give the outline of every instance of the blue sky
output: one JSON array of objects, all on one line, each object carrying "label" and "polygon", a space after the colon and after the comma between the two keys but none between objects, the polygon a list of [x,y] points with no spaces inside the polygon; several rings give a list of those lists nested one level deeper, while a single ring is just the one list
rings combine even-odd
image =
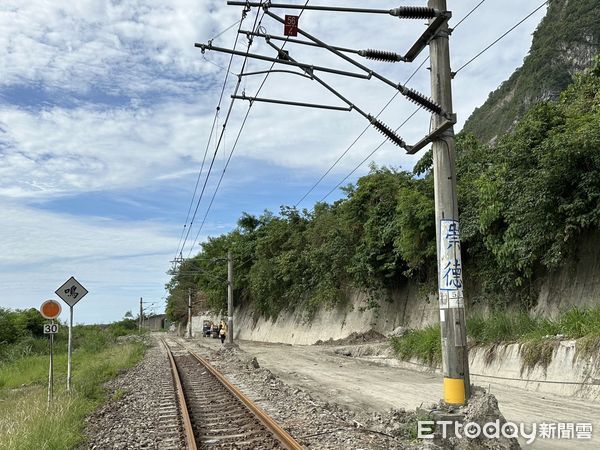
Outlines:
[{"label": "blue sky", "polygon": [[[175,255],[210,133],[229,57],[215,52],[200,53],[193,43],[206,42],[240,19],[241,8],[226,5],[226,1],[186,0],[91,0],[65,1],[4,0],[0,6],[0,236],[0,285],[4,288],[0,307],[17,308],[37,307],[73,274],[91,293],[76,306],[75,322],[100,323],[121,319],[127,310],[137,311],[140,296],[151,304],[154,312],[162,311],[170,261]],[[191,238],[182,253],[195,253],[205,237],[229,231],[243,211],[257,214],[296,203],[367,125],[365,119],[353,112],[320,111],[256,103],[251,110],[209,214],[206,210],[249,105],[238,100],[234,105],[191,234],[194,238],[205,215],[206,221],[197,241]],[[300,27],[333,45],[355,48],[379,48],[405,52],[425,27],[422,21],[400,21],[393,17],[306,11],[300,19]],[[531,35],[544,14],[544,8],[461,72],[453,82],[454,108],[461,126],[473,109],[484,102],[488,94],[521,65],[531,43]],[[504,2],[486,1],[454,31],[450,42],[452,67],[461,65],[539,5],[539,1],[508,0]],[[310,80],[286,74],[271,74],[259,96],[263,97],[339,105],[339,100]],[[362,109],[376,115],[395,92],[376,80],[358,80],[322,73],[323,78]],[[299,206],[310,208],[383,141],[380,133],[369,128],[337,166]],[[359,72],[324,50],[290,44],[286,47],[298,61]],[[387,142],[368,160],[409,170],[418,159]],[[414,64],[389,64],[360,61],[389,78],[403,83],[426,55],[425,51]],[[416,107],[398,96],[382,114],[381,120],[396,129]],[[398,131],[410,144],[427,133],[430,116],[421,111]],[[453,12],[452,27],[481,0],[447,2]],[[229,76],[217,123],[221,130],[237,78]],[[423,67],[407,85],[429,95],[429,73]],[[254,96],[263,77],[244,77],[239,89]],[[237,26],[214,39],[214,45],[232,48],[236,35]],[[282,35],[282,26],[265,16],[260,24],[268,34]],[[257,38],[251,52],[273,56],[273,51]],[[245,71],[267,70],[270,64],[250,59]],[[369,7],[387,9],[399,6],[394,1],[369,1]],[[254,8],[243,22],[243,30],[252,28],[257,12]],[[369,170],[366,163],[347,181],[354,181]],[[242,58],[233,58],[232,73],[240,72]],[[215,136],[208,144],[208,159],[215,151]],[[353,2],[330,0],[326,4],[349,6]],[[247,40],[242,35],[236,48],[246,50]],[[338,190],[327,199],[333,201],[340,195]],[[281,16],[292,11],[272,10]],[[199,185],[204,183],[206,164]],[[411,4],[426,5],[423,0]]]}]

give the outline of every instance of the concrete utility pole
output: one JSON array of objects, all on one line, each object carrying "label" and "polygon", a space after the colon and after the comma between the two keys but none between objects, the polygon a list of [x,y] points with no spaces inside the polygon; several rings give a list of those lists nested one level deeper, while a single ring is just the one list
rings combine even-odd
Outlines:
[{"label": "concrete utility pole", "polygon": [[[470,383],[462,277],[462,267],[456,190],[455,147],[454,132],[452,127],[444,133],[440,139],[433,142],[433,163],[435,198],[435,211],[440,319],[444,384],[444,401],[450,404],[463,405],[470,396]],[[446,111],[452,112],[451,72],[449,54],[449,32],[447,22],[430,42],[431,77],[432,99]],[[441,11],[447,11],[446,0],[428,0],[428,6]],[[432,128],[437,128],[443,121],[442,117],[434,114]]]},{"label": "concrete utility pole", "polygon": [[233,344],[233,260],[232,256],[231,251],[228,251],[227,261],[228,263],[228,311],[227,334],[227,344]]},{"label": "concrete utility pole", "polygon": [[187,332],[187,336],[188,338],[192,338],[192,291],[190,287],[188,290],[188,317]]},{"label": "concrete utility pole", "polygon": [[143,308],[143,304],[142,297],[140,297],[140,304],[139,321],[139,330],[141,333],[142,328]]}]

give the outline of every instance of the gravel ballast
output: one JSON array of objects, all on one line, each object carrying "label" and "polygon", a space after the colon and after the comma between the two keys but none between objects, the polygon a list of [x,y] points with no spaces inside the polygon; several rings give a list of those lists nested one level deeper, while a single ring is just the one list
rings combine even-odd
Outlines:
[{"label": "gravel ballast", "polygon": [[[234,346],[205,346],[201,340],[179,340],[189,349],[204,357],[259,406],[270,415],[306,449],[399,449],[464,448],[457,442],[436,442],[432,440],[415,440],[417,427],[417,412],[400,409],[372,412],[340,405],[335,400],[335,396],[324,401],[311,394],[310,389],[304,389],[286,384],[269,370],[260,366],[260,360]],[[89,440],[87,449],[167,449],[184,448],[179,421],[176,417],[176,400],[171,381],[171,374],[165,350],[156,338],[141,363],[106,385],[110,400],[87,419],[86,434]]]},{"label": "gravel ballast", "polygon": [[86,448],[93,449],[180,449],[185,448],[178,416],[177,402],[171,379],[171,372],[167,355],[163,346],[153,339],[150,347],[147,351],[142,361],[134,367],[105,384],[110,400],[86,419],[85,433],[88,439]]}]

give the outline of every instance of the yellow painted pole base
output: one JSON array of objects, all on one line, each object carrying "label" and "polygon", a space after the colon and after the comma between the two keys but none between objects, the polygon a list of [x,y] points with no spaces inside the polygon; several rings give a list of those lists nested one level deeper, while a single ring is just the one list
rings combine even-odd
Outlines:
[{"label": "yellow painted pole base", "polygon": [[465,392],[464,379],[446,378],[445,376],[444,381],[444,400],[447,404],[456,405],[465,405]]}]

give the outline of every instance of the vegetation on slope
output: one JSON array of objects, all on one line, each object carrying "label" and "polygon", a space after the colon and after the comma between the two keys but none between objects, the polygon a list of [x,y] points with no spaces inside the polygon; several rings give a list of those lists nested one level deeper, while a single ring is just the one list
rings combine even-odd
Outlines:
[{"label": "vegetation on slope", "polygon": [[549,5],[547,14],[533,35],[532,47],[521,68],[517,69],[510,78],[491,94],[485,103],[474,111],[464,127],[464,132],[471,133],[484,142],[488,142],[512,129],[516,121],[534,104],[541,100],[555,99],[572,82],[573,74],[589,67],[594,56],[600,48],[600,10],[596,0],[551,0]]},{"label": "vegetation on slope", "polygon": [[[578,355],[590,356],[597,355],[600,345],[600,308],[585,310],[573,308],[553,320],[533,317],[525,312],[503,311],[496,311],[488,317],[472,317],[467,320],[467,329],[470,347],[481,345],[489,346],[488,357],[493,358],[495,345],[501,343],[521,343],[521,356],[524,368],[531,368],[541,365],[546,368],[551,361],[554,349],[562,339],[578,339],[577,346]],[[412,330],[402,337],[391,338],[391,344],[399,357],[404,360],[417,359],[426,364],[433,366],[439,366],[442,360],[440,326],[436,325],[419,330]]]},{"label": "vegetation on slope", "polygon": [[[348,288],[368,291],[373,303],[390,297],[391,289],[409,280],[423,284],[425,293],[435,286],[435,244],[433,186],[430,155],[426,155],[414,170],[423,176],[372,165],[370,174],[344,189],[346,197],[332,204],[318,203],[311,212],[283,207],[279,215],[266,212],[259,217],[243,214],[235,231],[208,239],[200,253],[176,269],[169,284],[168,313],[175,319],[185,319],[188,287],[200,292],[212,309],[217,311],[226,309],[226,264],[223,259],[230,249],[235,257],[235,297],[237,302],[252,303],[258,313],[275,317],[282,309],[301,307],[310,313],[321,305],[333,306],[345,301]],[[463,254],[469,299],[499,306],[513,302],[527,308],[536,295],[535,278],[569,263],[575,243],[588,231],[597,229],[600,223],[600,64],[597,60],[593,68],[577,78],[558,100],[540,103],[531,109],[518,124],[514,132],[502,138],[495,147],[482,144],[471,135],[459,135],[457,143],[458,190]]]},{"label": "vegetation on slope", "polygon": [[54,376],[54,400],[49,410],[47,404],[47,392],[49,359],[48,338],[43,335],[42,324],[46,322],[37,310],[13,311],[0,308],[0,402],[3,406],[0,412],[0,447],[8,449],[61,449],[76,448],[84,441],[83,430],[85,417],[106,398],[101,384],[110,378],[114,377],[122,370],[135,364],[142,357],[145,347],[140,341],[122,343],[117,341],[117,336],[137,330],[135,322],[126,319],[103,329],[96,326],[76,326],[73,330],[73,373],[71,394],[65,393],[66,368],[67,364],[66,327],[61,328],[55,339]]}]

